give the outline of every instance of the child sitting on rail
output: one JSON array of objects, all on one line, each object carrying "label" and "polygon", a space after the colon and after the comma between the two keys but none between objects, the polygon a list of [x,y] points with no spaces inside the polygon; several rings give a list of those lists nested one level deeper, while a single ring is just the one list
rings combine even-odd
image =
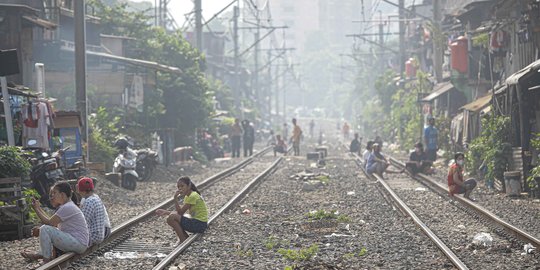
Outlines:
[{"label": "child sitting on rail", "polygon": [[94,193],[94,187],[93,180],[88,177],[83,177],[78,180],[76,187],[77,192],[81,195],[82,198],[80,208],[84,215],[89,229],[90,237],[89,245],[100,243],[111,234],[111,226],[108,214],[105,206],[98,195]]},{"label": "child sitting on rail", "polygon": [[410,155],[409,160],[410,161],[406,162],[406,167],[409,172],[414,175],[418,173],[422,173],[427,174],[431,173],[431,169],[432,163],[431,161],[427,159],[427,155],[424,151],[423,144],[419,142],[415,144],[415,151],[413,151]]},{"label": "child sitting on rail", "polygon": [[[178,189],[174,195],[175,211],[170,211],[162,209],[156,210],[156,214],[160,216],[167,216],[167,224],[171,226],[179,238],[178,244],[179,244],[186,240],[188,236],[186,231],[194,233],[202,233],[207,229],[208,215],[206,204],[194,183],[187,176],[183,176],[178,179],[177,184]],[[183,216],[188,210],[193,218],[190,218]],[[183,198],[183,206],[180,206],[179,199],[181,195]]]},{"label": "child sitting on rail", "polygon": [[51,188],[49,196],[52,206],[58,210],[50,218],[45,211],[41,208],[39,200],[35,199],[32,200],[32,206],[43,225],[37,230],[33,232],[35,236],[39,236],[41,252],[37,254],[22,252],[21,255],[28,259],[34,260],[43,259],[45,263],[53,259],[53,248],[55,247],[65,252],[74,252],[80,254],[87,250],[89,239],[89,231],[83,214],[79,208],[71,201],[72,191],[68,182],[58,182]]}]

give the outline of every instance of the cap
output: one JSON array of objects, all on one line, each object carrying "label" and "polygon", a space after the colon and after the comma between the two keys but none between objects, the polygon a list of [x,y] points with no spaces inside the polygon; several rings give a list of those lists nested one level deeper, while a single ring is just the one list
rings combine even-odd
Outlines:
[{"label": "cap", "polygon": [[92,191],[94,190],[94,186],[93,181],[91,178],[87,177],[83,177],[79,179],[77,183],[77,187],[79,191]]}]

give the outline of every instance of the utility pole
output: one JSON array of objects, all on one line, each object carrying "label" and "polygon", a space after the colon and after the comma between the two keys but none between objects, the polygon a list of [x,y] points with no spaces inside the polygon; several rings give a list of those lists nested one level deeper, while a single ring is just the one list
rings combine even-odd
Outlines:
[{"label": "utility pole", "polygon": [[240,101],[241,97],[240,92],[240,87],[239,64],[239,57],[238,30],[238,26],[239,8],[237,4],[233,10],[233,32],[234,54],[234,84],[233,93],[235,104],[236,109],[240,111],[242,119],[243,117],[243,110],[241,110],[241,106]]},{"label": "utility pole", "polygon": [[[265,87],[266,91],[265,99],[268,98],[266,105],[267,110],[269,118],[269,120],[271,120],[271,116],[272,100],[271,96],[272,88],[272,74],[271,63],[268,67],[268,82],[266,88]],[[268,53],[268,62],[271,62],[272,58],[272,55],[271,50],[268,50],[267,55]]]},{"label": "utility pole", "polygon": [[[277,119],[279,119],[279,110],[280,112],[279,105],[279,77],[276,77],[275,86],[275,106]],[[276,65],[276,72],[275,70],[276,75],[279,74],[279,65],[280,64]],[[270,78],[271,80],[273,79],[271,78]],[[286,139],[285,137],[284,139]]]},{"label": "utility pole", "polygon": [[77,108],[78,112],[80,113],[83,127],[83,139],[87,142],[86,153],[86,160],[90,161],[89,150],[88,128],[87,115],[88,115],[87,106],[86,79],[86,61],[85,18],[85,0],[80,0],[78,1],[74,1],[74,23],[75,28],[74,32],[75,42],[75,72]]},{"label": "utility pole", "polygon": [[442,82],[443,79],[442,72],[443,53],[442,50],[440,33],[441,33],[440,27],[441,13],[441,9],[440,0],[433,0],[433,19],[434,33],[432,37],[433,49],[434,54],[433,55],[433,62],[435,75],[437,82]]},{"label": "utility pole", "polygon": [[202,24],[202,0],[194,0],[195,8],[195,24],[196,44],[197,48],[201,53],[203,49],[202,29],[203,25]]},{"label": "utility pole", "polygon": [[[382,18],[382,13],[379,9],[380,20],[379,25],[379,43],[383,54],[384,54],[384,24]],[[385,55],[381,55],[380,61],[381,67],[381,72],[384,72],[384,56]]]},{"label": "utility pole", "polygon": [[259,69],[258,65],[259,57],[259,50],[260,28],[260,17],[258,9],[257,11],[256,18],[257,22],[255,36],[255,42],[254,61],[255,69],[254,67],[253,78],[253,85],[252,85],[255,96],[255,101],[256,107],[261,109],[261,114],[264,114],[264,108],[262,103],[260,90],[259,87],[259,73],[258,69]]},{"label": "utility pole", "polygon": [[404,5],[404,0],[399,0],[399,31],[399,64],[400,76],[403,76],[404,70],[405,47],[405,26],[404,21],[405,17],[404,10],[405,10]]}]

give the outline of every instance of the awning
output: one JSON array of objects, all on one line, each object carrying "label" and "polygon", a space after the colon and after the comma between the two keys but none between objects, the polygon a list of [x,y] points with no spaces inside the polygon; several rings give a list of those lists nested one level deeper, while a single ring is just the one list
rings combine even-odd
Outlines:
[{"label": "awning", "polygon": [[49,21],[34,16],[24,15],[23,18],[24,19],[29,22],[40,27],[42,27],[48,29],[54,29],[58,26],[57,25]]},{"label": "awning", "polygon": [[[29,92],[30,91],[21,90],[16,88],[10,87],[8,85],[8,94],[11,95],[27,97],[35,98],[39,97],[37,95]],[[2,92],[0,91],[0,96],[2,96]],[[1,86],[0,89],[1,90]]]},{"label": "awning", "polygon": [[150,61],[143,60],[123,57],[105,53],[91,51],[87,51],[87,55],[96,56],[101,57],[119,62],[127,63],[132,65],[145,67],[147,68],[174,74],[182,74],[182,70],[177,67],[169,66]]},{"label": "awning", "polygon": [[477,99],[477,100],[474,101],[461,107],[460,109],[466,110],[468,111],[477,112],[482,109],[486,107],[490,102],[492,97],[492,94],[489,94],[485,96]]},{"label": "awning", "polygon": [[528,77],[526,75],[530,73],[538,71],[540,68],[540,60],[537,60],[526,67],[513,74],[509,77],[506,80],[506,84],[511,85],[518,84],[524,77]]},{"label": "awning", "polygon": [[435,85],[434,90],[434,91],[424,98],[421,100],[424,102],[430,102],[438,97],[443,94],[453,89],[455,87],[449,82],[445,82]]}]

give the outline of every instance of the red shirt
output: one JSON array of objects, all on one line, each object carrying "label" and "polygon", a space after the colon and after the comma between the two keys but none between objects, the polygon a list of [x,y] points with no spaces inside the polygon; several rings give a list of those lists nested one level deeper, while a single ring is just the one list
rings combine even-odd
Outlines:
[{"label": "red shirt", "polygon": [[459,179],[462,183],[463,181],[463,173],[462,168],[457,164],[455,163],[450,166],[448,174],[447,179],[449,190],[450,195],[454,195],[454,192],[457,185],[454,182],[454,173],[457,172],[458,174],[458,181]]}]

